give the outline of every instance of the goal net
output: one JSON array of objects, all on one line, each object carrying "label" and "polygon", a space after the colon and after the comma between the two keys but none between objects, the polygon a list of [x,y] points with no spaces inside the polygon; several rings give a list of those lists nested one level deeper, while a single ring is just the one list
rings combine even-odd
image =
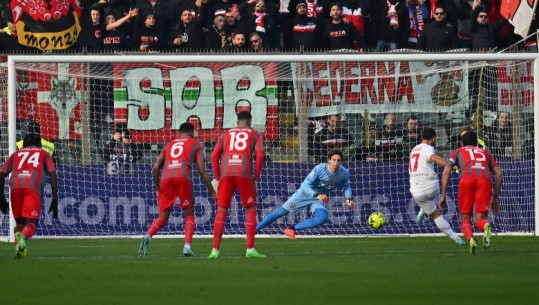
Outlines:
[{"label": "goal net", "polygon": [[[258,189],[258,215],[261,219],[288,199],[316,164],[327,161],[327,150],[336,146],[345,152],[344,166],[350,170],[355,209],[351,211],[344,205],[343,190],[339,189],[330,194],[328,223],[318,228],[297,233],[305,235],[439,234],[433,221],[414,222],[418,209],[409,192],[408,167],[409,151],[418,141],[422,128],[431,127],[437,131],[437,151],[445,157],[457,146],[458,134],[465,128],[475,129],[504,170],[500,215],[488,217],[497,233],[528,234],[536,233],[534,127],[534,79],[532,55],[505,57],[501,55],[431,54],[388,54],[380,55],[334,54],[329,55],[133,56],[86,56],[10,57],[9,69],[15,69],[8,87],[8,66],[0,67],[1,153],[3,162],[9,154],[8,141],[20,141],[25,134],[36,131],[53,144],[59,182],[59,216],[57,220],[45,212],[51,200],[50,184],[45,187],[44,204],[37,235],[47,237],[78,237],[135,236],[145,233],[158,211],[151,173],[152,164],[165,144],[179,135],[179,124],[189,121],[195,125],[197,137],[205,144],[208,168],[211,176],[210,156],[219,134],[235,125],[237,111],[248,110],[253,114],[253,127],[263,133],[267,155]],[[211,235],[216,205],[194,171],[196,235]],[[453,174],[444,216],[456,232],[461,232],[457,204],[457,175]],[[225,235],[244,235],[244,212],[237,197],[229,212]],[[296,215],[290,214],[264,229],[261,234],[280,235],[285,227],[312,216],[304,211]],[[169,222],[159,235],[181,235],[183,231],[182,211],[175,206]],[[367,217],[376,210],[385,214],[387,223],[381,230],[372,230],[367,223]],[[0,215],[0,236],[8,236],[10,232],[8,216]],[[7,117],[9,100],[16,115]],[[337,136],[331,132],[336,125]]]}]

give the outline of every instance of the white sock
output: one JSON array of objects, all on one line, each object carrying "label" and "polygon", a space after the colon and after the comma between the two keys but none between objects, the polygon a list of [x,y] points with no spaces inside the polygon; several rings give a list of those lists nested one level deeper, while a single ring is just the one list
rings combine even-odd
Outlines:
[{"label": "white sock", "polygon": [[254,248],[249,248],[246,250],[250,253],[254,251]]},{"label": "white sock", "polygon": [[444,218],[441,214],[438,218],[434,219],[436,225],[439,229],[440,231],[453,240],[454,240],[458,239],[458,235],[452,230],[449,224]]},{"label": "white sock", "polygon": [[184,249],[189,250],[191,249],[191,245],[186,243],[184,246]]},{"label": "white sock", "polygon": [[424,210],[421,208],[417,216],[420,217],[425,214]]}]

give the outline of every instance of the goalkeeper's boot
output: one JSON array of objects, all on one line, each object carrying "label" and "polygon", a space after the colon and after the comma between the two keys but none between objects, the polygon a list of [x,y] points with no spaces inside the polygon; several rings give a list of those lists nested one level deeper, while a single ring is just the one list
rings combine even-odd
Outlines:
[{"label": "goalkeeper's boot", "polygon": [[23,259],[27,257],[27,252],[24,235],[20,232],[16,232],[15,234],[16,246],[16,258],[20,259],[22,258]]},{"label": "goalkeeper's boot", "polygon": [[184,247],[183,252],[183,256],[186,257],[194,257],[195,255],[190,248]]},{"label": "goalkeeper's boot", "polygon": [[295,230],[293,227],[294,226],[292,226],[288,227],[288,228],[284,230],[284,234],[290,239],[296,239]]},{"label": "goalkeeper's boot", "polygon": [[139,256],[142,257],[147,257],[150,244],[151,240],[150,236],[146,235],[145,234],[142,238],[141,243],[139,249]]},{"label": "goalkeeper's boot", "polygon": [[244,255],[248,258],[264,258],[267,256],[256,251],[256,249],[252,249],[251,251],[247,250],[246,251],[246,255]]},{"label": "goalkeeper's boot", "polygon": [[217,250],[213,250],[213,248],[209,256],[207,257],[211,259],[215,259],[219,258],[220,253],[221,252]]},{"label": "goalkeeper's boot", "polygon": [[470,250],[470,254],[476,254],[477,243],[474,237],[471,237],[469,241]]},{"label": "goalkeeper's boot", "polygon": [[488,224],[485,224],[484,228],[483,243],[484,249],[488,249],[490,246],[492,230],[490,223],[486,223]]}]

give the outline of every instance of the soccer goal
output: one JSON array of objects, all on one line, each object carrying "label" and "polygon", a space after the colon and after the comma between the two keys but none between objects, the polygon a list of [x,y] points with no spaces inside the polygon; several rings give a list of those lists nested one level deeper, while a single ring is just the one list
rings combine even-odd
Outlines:
[{"label": "soccer goal", "polygon": [[[413,129],[407,130],[411,119],[419,128],[432,127],[437,131],[437,150],[446,157],[456,147],[458,135],[463,128],[474,128],[497,158],[504,172],[500,215],[490,218],[495,232],[502,234],[537,234],[538,223],[535,140],[537,128],[539,68],[537,54],[403,54],[405,53],[318,55],[195,55],[9,56],[7,65],[0,67],[1,161],[16,149],[16,142],[37,129],[45,139],[53,143],[59,181],[59,219],[43,213],[37,233],[37,237],[128,237],[142,235],[158,212],[151,174],[151,166],[164,144],[176,137],[181,123],[188,121],[195,124],[198,137],[205,145],[211,175],[209,158],[219,134],[235,125],[237,111],[248,110],[253,114],[253,127],[263,133],[267,156],[258,190],[258,214],[260,219],[287,200],[317,163],[323,161],[326,148],[337,147],[345,152],[345,166],[350,170],[356,209],[351,211],[345,206],[342,189],[329,195],[330,222],[320,228],[299,233],[308,236],[420,235],[439,233],[433,221],[415,222],[416,207],[408,189],[408,154],[416,138]],[[216,206],[195,173],[196,235],[211,235]],[[226,226],[225,235],[244,235],[244,213],[237,197]],[[452,179],[445,216],[456,232],[460,232],[456,198],[457,174]],[[281,219],[265,229],[263,235],[280,235],[286,226],[310,217],[307,211]],[[182,235],[183,230],[181,210],[175,209],[168,225],[161,231],[160,236]],[[348,135],[318,141],[331,115],[338,115],[337,125]],[[374,230],[367,225],[367,217],[374,211],[385,213],[387,224],[379,230]],[[0,215],[0,235],[7,239],[13,225],[8,216]],[[46,185],[44,195],[44,209],[50,204],[50,185]],[[111,143],[115,132],[121,133],[121,140]]]}]

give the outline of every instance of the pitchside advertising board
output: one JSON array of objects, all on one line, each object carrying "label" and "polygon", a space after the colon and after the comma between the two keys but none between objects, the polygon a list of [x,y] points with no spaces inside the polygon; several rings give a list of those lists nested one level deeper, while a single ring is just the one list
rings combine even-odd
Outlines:
[{"label": "pitchside advertising board", "polygon": [[[49,214],[43,213],[37,235],[64,235],[87,236],[112,235],[135,235],[144,233],[158,213],[156,197],[151,178],[151,165],[139,166],[135,176],[107,176],[102,167],[58,167],[60,185],[59,217],[56,221]],[[343,203],[343,193],[340,189],[331,193],[328,208],[330,212],[329,223],[308,233],[320,235],[351,234],[364,234],[373,233],[365,221],[374,210],[384,213],[388,220],[386,226],[376,233],[392,234],[439,233],[433,221],[426,221],[423,226],[415,224],[415,215],[418,210],[409,192],[407,164],[390,162],[381,163],[360,162],[347,164],[350,170],[353,195],[357,209],[351,212]],[[312,164],[292,164],[266,163],[258,187],[257,207],[259,219],[278,207],[289,198],[312,168]],[[496,232],[520,232],[533,230],[533,178],[528,181],[505,181],[501,199],[503,203],[500,217],[490,217]],[[194,185],[196,228],[196,234],[211,234],[217,205],[195,174]],[[244,234],[244,211],[237,195],[229,213],[226,230],[227,234]],[[453,176],[448,195],[448,206],[443,215],[449,220],[456,231],[460,231],[456,201],[457,176]],[[533,168],[530,160],[517,163],[500,163],[507,177],[533,176]],[[290,214],[262,232],[268,234],[280,234],[286,226],[301,221],[310,216],[304,211],[296,215]],[[170,225],[163,228],[162,234],[183,234],[183,224],[182,213],[176,204],[170,220]],[[45,187],[45,208],[50,204],[50,184]],[[283,177],[276,173],[291,173]],[[386,173],[379,168],[388,168]]]},{"label": "pitchside advertising board", "polygon": [[[467,64],[463,62],[344,62],[326,63],[315,63],[280,65],[273,63],[241,63],[219,64],[204,63],[150,64],[111,64],[110,78],[113,88],[110,95],[114,100],[114,114],[115,124],[127,124],[135,142],[146,143],[166,142],[178,135],[179,125],[188,120],[195,124],[201,141],[215,141],[221,132],[235,125],[237,111],[248,110],[253,114],[253,126],[263,134],[266,140],[278,140],[278,121],[280,97],[287,96],[289,91],[293,94],[297,105],[307,105],[309,117],[319,117],[334,113],[395,112],[436,112],[443,113],[463,111],[469,106]],[[107,86],[90,86],[87,77],[89,68],[82,64],[43,64],[35,64],[17,73],[17,119],[35,119],[42,125],[42,136],[50,140],[65,139],[76,139],[81,137],[81,102],[90,96],[88,90],[106,90]],[[494,91],[501,110],[510,110],[513,101],[519,100],[522,112],[533,112],[533,82],[531,62],[521,64],[493,67],[496,77],[487,88]],[[91,102],[109,103],[104,100]],[[277,84],[288,84],[281,87]]]}]

